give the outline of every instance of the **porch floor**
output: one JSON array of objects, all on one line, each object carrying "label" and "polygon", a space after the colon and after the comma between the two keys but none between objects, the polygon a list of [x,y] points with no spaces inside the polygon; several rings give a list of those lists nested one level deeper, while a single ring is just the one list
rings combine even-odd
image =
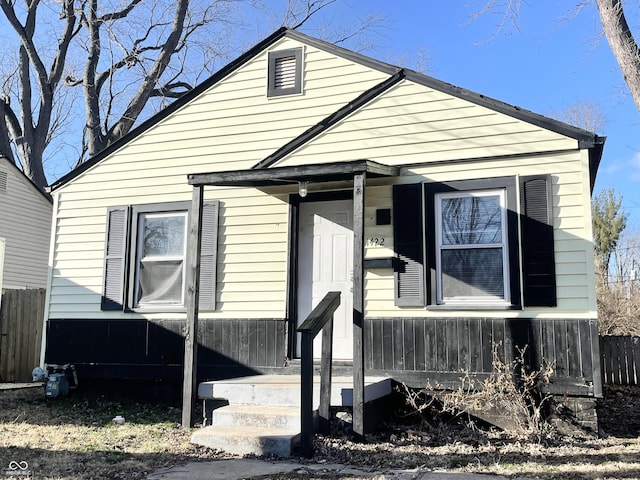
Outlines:
[{"label": "porch floor", "polygon": [[[200,383],[198,387],[198,398],[202,400],[209,399],[227,399],[230,404],[243,405],[259,405],[300,406],[300,387],[301,379],[300,375],[284,375],[270,374],[235,378],[226,380],[209,381]],[[332,377],[331,390],[331,406],[353,407],[353,381],[351,377],[338,376]],[[365,377],[365,402],[370,402],[390,394],[392,389],[392,379],[387,377]],[[314,408],[317,408],[317,401],[319,397],[320,377],[316,376],[314,380]]]}]

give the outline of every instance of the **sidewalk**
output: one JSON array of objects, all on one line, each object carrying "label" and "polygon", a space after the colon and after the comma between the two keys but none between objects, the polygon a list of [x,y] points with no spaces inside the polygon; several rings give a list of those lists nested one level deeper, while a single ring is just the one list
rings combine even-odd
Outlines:
[{"label": "sidewalk", "polygon": [[273,474],[283,474],[290,473],[292,479],[298,478],[294,474],[304,474],[303,478],[310,480],[314,474],[321,478],[333,478],[338,475],[341,480],[360,479],[369,477],[374,480],[508,480],[501,476],[466,473],[424,472],[417,470],[388,470],[382,471],[357,469],[350,466],[335,464],[303,464],[287,462],[276,462],[253,459],[232,459],[206,462],[195,462],[180,466],[159,470],[148,476],[146,480],[230,480],[247,479]]}]

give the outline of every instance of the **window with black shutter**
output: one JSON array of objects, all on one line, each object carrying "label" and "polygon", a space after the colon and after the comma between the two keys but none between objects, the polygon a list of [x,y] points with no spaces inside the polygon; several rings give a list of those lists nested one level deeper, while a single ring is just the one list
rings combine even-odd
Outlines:
[{"label": "window with black shutter", "polygon": [[[189,215],[190,201],[177,203],[138,205],[128,207],[113,207],[108,210],[107,215],[102,310],[122,310],[126,309],[159,311],[181,309],[185,307]],[[216,255],[217,241],[218,202],[208,202],[203,206],[200,289],[200,310],[211,310],[215,308]]]},{"label": "window with black shutter", "polygon": [[519,308],[523,306],[556,306],[556,296],[553,229],[551,204],[551,176],[520,177],[520,205],[518,201],[515,176],[461,181],[393,186],[394,243],[396,255],[395,276],[395,303],[399,306],[423,306],[461,308]]}]

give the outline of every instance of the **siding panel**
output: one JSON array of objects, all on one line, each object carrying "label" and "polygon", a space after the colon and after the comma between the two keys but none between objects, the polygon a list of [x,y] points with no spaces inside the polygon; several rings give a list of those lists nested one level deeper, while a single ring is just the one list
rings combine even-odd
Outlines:
[{"label": "siding panel", "polygon": [[4,265],[0,272],[0,284],[5,289],[20,288],[43,288],[47,287],[48,259],[51,227],[52,205],[15,167],[9,164],[7,158],[0,158],[0,175],[6,178],[6,188],[0,191],[0,237],[5,239],[4,261],[0,260],[0,266]]}]

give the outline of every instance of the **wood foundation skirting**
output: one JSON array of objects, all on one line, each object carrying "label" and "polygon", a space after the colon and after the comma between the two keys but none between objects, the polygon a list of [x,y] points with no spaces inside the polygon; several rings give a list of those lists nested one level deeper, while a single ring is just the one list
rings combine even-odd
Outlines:
[{"label": "wood foundation skirting", "polygon": [[[550,361],[555,369],[549,393],[601,397],[600,359],[596,319],[509,319],[461,318],[365,318],[363,332],[364,370],[366,375],[388,376],[414,387],[424,387],[428,383],[446,388],[456,388],[463,373],[467,372],[480,377],[492,373],[494,349],[501,361],[512,361],[521,347],[527,346],[526,361],[533,367]],[[181,378],[184,358],[184,320],[167,319],[150,321],[144,320],[53,319],[48,321],[46,362],[58,364],[72,363],[77,366],[79,375],[107,378]],[[289,358],[289,327],[287,319],[201,319],[198,324],[198,379],[215,379],[260,373],[298,373],[295,360]]]}]

